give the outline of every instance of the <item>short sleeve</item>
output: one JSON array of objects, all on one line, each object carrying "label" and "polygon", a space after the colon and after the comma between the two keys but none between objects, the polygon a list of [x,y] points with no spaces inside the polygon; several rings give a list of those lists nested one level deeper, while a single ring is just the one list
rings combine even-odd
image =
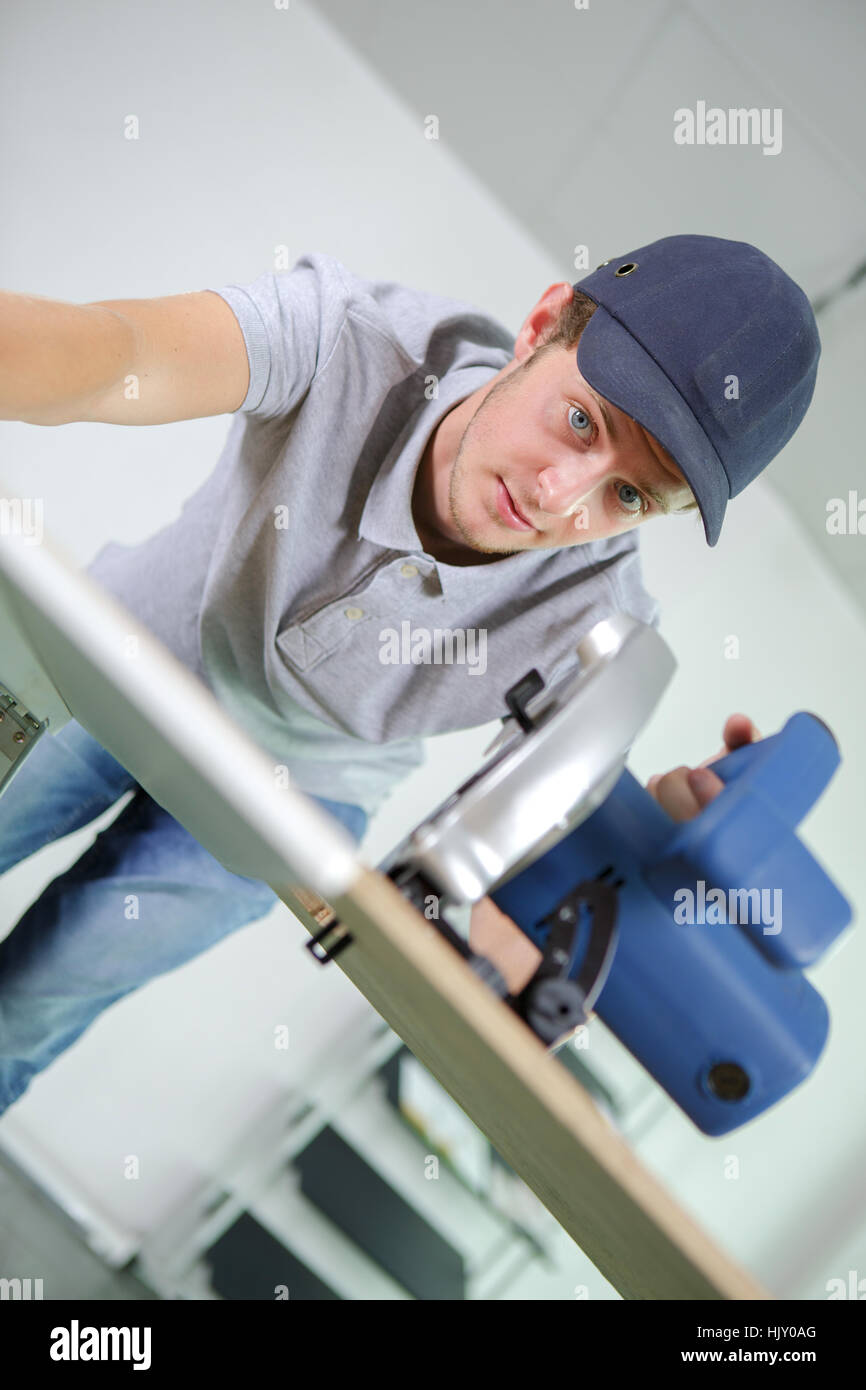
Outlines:
[{"label": "short sleeve", "polygon": [[227,302],[239,322],[247,351],[250,379],[246,397],[236,412],[265,419],[288,414],[302,399],[331,354],[344,321],[351,290],[345,269],[335,258],[319,253],[304,253],[289,272],[265,272],[249,284],[209,287]]}]

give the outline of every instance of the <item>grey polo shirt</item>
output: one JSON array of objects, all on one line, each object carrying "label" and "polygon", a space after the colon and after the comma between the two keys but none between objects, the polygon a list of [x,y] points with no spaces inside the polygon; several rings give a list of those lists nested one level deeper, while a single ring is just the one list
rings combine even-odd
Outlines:
[{"label": "grey polo shirt", "polygon": [[289,272],[265,272],[249,284],[216,288],[237,316],[249,357],[250,383],[213,472],[185,502],[179,516],[140,545],[105,545],[87,569],[208,686],[222,705],[303,790],[375,812],[394,785],[424,760],[422,737],[486,723],[506,714],[504,692],[533,666],[548,680],[576,663],[575,645],[593,624],[617,609],[657,625],[658,605],[642,585],[637,531],[560,550],[525,552],[475,566],[452,566],[427,555],[414,528],[410,501],[417,467],[432,430],[450,409],[492,378],[513,356],[514,336],[474,305],[389,281],[364,279],[329,254],[303,253]]}]

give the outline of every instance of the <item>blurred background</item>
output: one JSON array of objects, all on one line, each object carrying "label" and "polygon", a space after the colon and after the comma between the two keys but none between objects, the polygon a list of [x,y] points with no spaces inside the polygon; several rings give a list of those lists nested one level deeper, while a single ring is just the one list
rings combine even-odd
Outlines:
[{"label": "blurred background", "polygon": [[[866,901],[863,776],[866,765],[866,538],[827,531],[831,499],[866,496],[860,406],[866,361],[866,181],[863,174],[866,11],[853,0],[728,0],[594,0],[583,10],[564,0],[439,0],[294,0],[256,7],[239,0],[86,0],[75,6],[48,1],[3,12],[0,61],[2,288],[77,302],[163,295],[252,279],[311,248],[335,255],[354,271],[469,300],[516,332],[544,289],[601,262],[661,236],[688,231],[751,241],[777,260],[812,298],[824,347],[816,392],[807,420],[762,477],[730,505],[720,544],[709,550],[698,517],[661,519],[640,531],[644,570],[679,670],[628,763],[639,778],[715,754],[727,714],[743,710],[767,736],[801,708],[820,714],[838,737],[843,763],[799,834],[854,906],[854,925],[809,976],[830,1005],[831,1039],[812,1077],[769,1113],[722,1140],[705,1139],[595,1018],[587,1050],[558,1052],[653,1171],[723,1246],[781,1298],[826,1299],[828,1281],[866,1278],[866,1120],[860,904]],[[337,968],[323,970],[303,948],[307,932],[280,903],[270,915],[109,1009],[0,1120],[0,1276],[43,1278],[45,1298],[271,1298],[278,1283],[300,1299],[610,1299],[620,1297]],[[84,566],[107,539],[134,544],[167,523],[213,468],[229,423],[223,416],[156,427],[0,425],[0,467],[5,488],[44,500],[44,531]],[[370,825],[362,852],[374,864],[475,767],[498,724],[430,740],[427,762],[400,787]],[[783,147],[675,145],[672,113],[697,105],[781,109]],[[0,936],[116,815],[125,799],[97,822],[32,856],[0,881]],[[441,1155],[441,1181],[424,1180],[425,1155]],[[288,1026],[290,1048],[274,1050],[273,1027]],[[123,1176],[127,1154],[141,1159],[137,1181]],[[130,114],[139,120],[138,139],[124,137]]]}]

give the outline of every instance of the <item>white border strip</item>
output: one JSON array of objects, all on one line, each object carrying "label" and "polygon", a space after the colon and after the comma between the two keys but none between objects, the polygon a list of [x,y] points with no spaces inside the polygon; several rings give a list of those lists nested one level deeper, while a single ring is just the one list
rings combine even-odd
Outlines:
[{"label": "white border strip", "polygon": [[[301,882],[326,898],[345,892],[364,866],[349,831],[297,788],[277,786],[268,757],[221,708],[212,693],[126,609],[47,540],[36,546],[15,533],[0,537],[0,579],[19,623],[73,715],[78,717],[71,701],[65,697],[52,654],[31,630],[33,612],[76,648],[107,682],[170,747],[181,750],[212,789],[257,835],[267,851],[286,862],[285,882]],[[139,657],[133,662],[122,658],[125,641],[133,634],[139,638]],[[178,748],[178,728],[183,728],[183,749]]]}]

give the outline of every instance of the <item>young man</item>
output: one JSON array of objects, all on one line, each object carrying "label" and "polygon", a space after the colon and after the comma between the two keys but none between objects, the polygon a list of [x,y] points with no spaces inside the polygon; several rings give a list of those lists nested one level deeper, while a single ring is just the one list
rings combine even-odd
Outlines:
[{"label": "young man", "polygon": [[[637,529],[652,517],[697,508],[710,546],[717,542],[727,502],[760,473],[796,430],[812,396],[821,345],[805,294],[763,253],[744,243],[693,235],[666,238],[606,262],[576,285],[552,284],[529,313],[516,337],[473,305],[355,274],[330,255],[305,253],[288,274],[166,298],[74,305],[0,293],[0,417],[50,425],[78,421],[147,425],[228,412],[235,415],[216,467],[176,519],[139,546],[106,545],[88,568],[204,682],[257,743],[358,836],[394,785],[423,760],[422,738],[503,717],[505,691],[533,665],[548,682],[575,664],[576,643],[596,622],[616,609],[657,624],[658,606],[641,584]],[[112,1001],[267,912],[275,900],[268,886],[228,873],[139,787],[130,803],[79,861],[47,888],[0,946],[0,1111]],[[87,824],[137,783],[75,721],[36,747],[0,801],[0,873],[49,841]],[[519,988],[534,970],[539,953],[487,899],[473,913],[471,941]],[[652,778],[649,787],[672,816],[695,815],[723,786],[705,765]],[[759,735],[748,718],[734,714],[725,724],[722,753]],[[134,937],[124,930],[122,906],[131,881],[143,902]]]}]

